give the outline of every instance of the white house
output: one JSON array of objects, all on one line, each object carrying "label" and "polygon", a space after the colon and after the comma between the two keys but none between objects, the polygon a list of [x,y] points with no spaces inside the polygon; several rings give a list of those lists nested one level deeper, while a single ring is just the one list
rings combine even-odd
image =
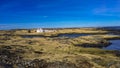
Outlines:
[{"label": "white house", "polygon": [[40,28],[35,31],[38,33],[43,32],[45,31],[41,28]]},{"label": "white house", "polygon": [[57,30],[52,30],[48,29],[50,30],[40,28],[36,30],[37,33],[44,32],[55,32]]}]

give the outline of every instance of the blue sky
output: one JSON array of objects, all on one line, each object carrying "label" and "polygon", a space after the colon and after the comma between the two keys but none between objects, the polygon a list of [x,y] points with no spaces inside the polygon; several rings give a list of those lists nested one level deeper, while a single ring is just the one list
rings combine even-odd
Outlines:
[{"label": "blue sky", "polygon": [[47,27],[83,27],[100,26],[120,26],[120,0],[0,0],[0,28],[30,28]]}]

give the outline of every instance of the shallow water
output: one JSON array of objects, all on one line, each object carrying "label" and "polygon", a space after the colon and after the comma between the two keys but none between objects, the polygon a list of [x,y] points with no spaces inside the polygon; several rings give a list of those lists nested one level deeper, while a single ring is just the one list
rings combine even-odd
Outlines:
[{"label": "shallow water", "polygon": [[[90,34],[79,34],[75,33],[73,34],[60,34],[57,36],[49,36],[49,37],[53,38],[54,37],[63,37],[74,38],[82,36],[86,36]],[[24,35],[21,37],[26,38],[37,38],[42,37],[46,37],[48,36],[37,35]]]},{"label": "shallow water", "polygon": [[24,35],[21,37],[26,38],[36,38],[43,37],[45,36],[37,35]]},{"label": "shallow water", "polygon": [[59,37],[63,37],[76,38],[82,36],[86,36],[90,34],[79,34],[75,33],[73,34],[61,34],[57,36]]},{"label": "shallow water", "polygon": [[110,41],[112,44],[107,47],[106,47],[102,49],[109,50],[120,50],[120,40],[110,40]]}]

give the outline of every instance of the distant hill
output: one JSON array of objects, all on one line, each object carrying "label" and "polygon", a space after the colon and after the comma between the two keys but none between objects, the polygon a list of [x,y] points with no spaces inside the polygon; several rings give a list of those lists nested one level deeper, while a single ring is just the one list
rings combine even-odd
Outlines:
[{"label": "distant hill", "polygon": [[108,27],[99,27],[99,28],[111,30],[120,30],[120,26],[112,26]]}]

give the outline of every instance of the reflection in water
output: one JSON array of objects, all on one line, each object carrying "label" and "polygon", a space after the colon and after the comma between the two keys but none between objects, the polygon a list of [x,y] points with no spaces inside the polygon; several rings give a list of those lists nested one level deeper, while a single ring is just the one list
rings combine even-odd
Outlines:
[{"label": "reflection in water", "polygon": [[105,48],[102,49],[111,50],[120,50],[120,40],[110,40],[111,43],[113,43],[109,46]]}]

